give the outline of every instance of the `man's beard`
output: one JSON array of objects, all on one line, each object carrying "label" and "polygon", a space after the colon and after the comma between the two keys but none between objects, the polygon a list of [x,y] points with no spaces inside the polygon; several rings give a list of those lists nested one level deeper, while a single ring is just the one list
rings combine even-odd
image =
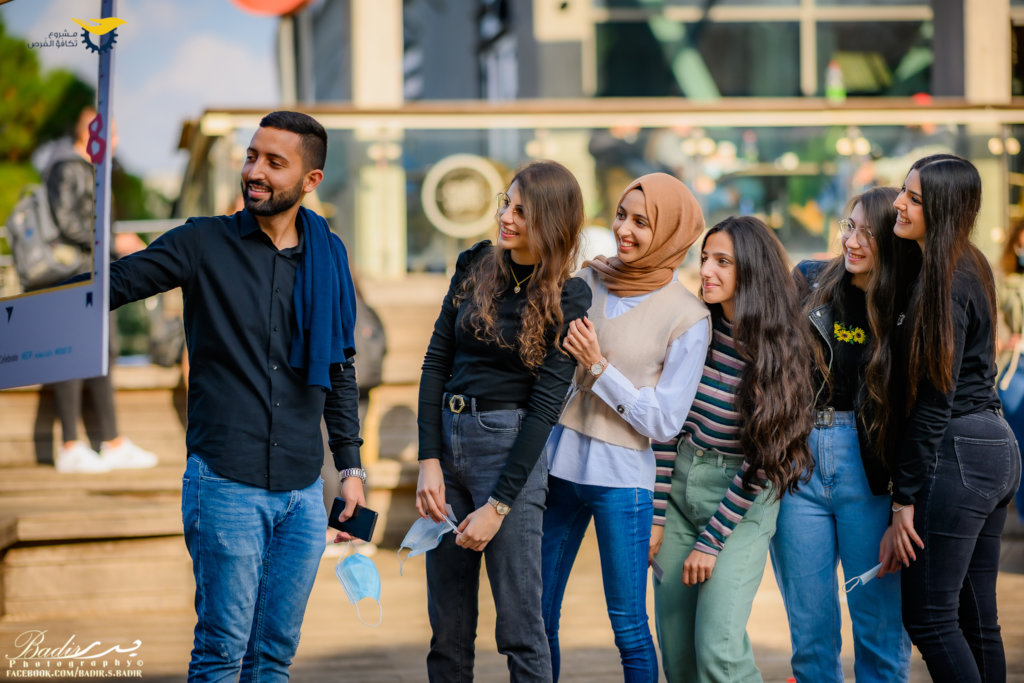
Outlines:
[{"label": "man's beard", "polygon": [[[303,183],[301,181],[290,190],[278,192],[268,185],[251,181],[247,183],[242,181],[242,192],[245,209],[255,216],[273,216],[288,210],[301,200]],[[254,185],[270,190],[270,197],[259,201],[251,199],[247,191],[247,185]]]}]

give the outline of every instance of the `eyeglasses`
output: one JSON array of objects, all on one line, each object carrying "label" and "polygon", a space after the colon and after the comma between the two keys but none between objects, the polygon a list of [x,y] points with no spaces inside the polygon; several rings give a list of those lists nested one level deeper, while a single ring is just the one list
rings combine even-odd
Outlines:
[{"label": "eyeglasses", "polygon": [[[497,211],[499,218],[511,205],[511,201],[508,195],[503,192],[496,194],[497,206]],[[515,206],[513,209],[513,223],[519,226],[525,225],[525,215],[521,206]]]},{"label": "eyeglasses", "polygon": [[859,226],[861,227],[855,226],[853,222],[849,219],[843,219],[838,222],[841,234],[844,238],[848,238],[856,233],[860,233],[860,237],[865,237],[870,240],[874,239],[873,233],[867,227]]}]

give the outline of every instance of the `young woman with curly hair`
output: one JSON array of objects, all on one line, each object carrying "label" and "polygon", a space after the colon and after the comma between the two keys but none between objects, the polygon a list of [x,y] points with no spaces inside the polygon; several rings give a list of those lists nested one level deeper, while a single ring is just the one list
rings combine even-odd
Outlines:
[{"label": "young woman with curly hair", "polygon": [[[840,222],[841,255],[828,261],[801,261],[794,273],[804,295],[804,314],[817,341],[814,355],[816,362],[815,426],[809,441],[816,468],[807,485],[783,499],[771,548],[772,562],[785,605],[791,633],[793,673],[798,681],[842,682],[840,588],[836,571],[840,561],[847,580],[866,574],[878,564],[878,545],[889,523],[888,472],[874,443],[873,401],[865,383],[865,375],[888,377],[887,359],[894,290],[894,264],[898,250],[912,247],[893,235],[895,188],[879,187],[851,199],[849,216]],[[894,575],[864,583],[854,581],[847,598],[853,631],[856,681],[898,683],[909,678],[910,643],[902,624],[899,577]]]},{"label": "young woman with curly hair", "polygon": [[427,554],[428,611],[433,634],[427,661],[430,681],[472,681],[481,560],[484,556],[497,614],[497,650],[507,656],[511,680],[550,681],[550,656],[541,613],[541,548],[542,518],[547,492],[547,467],[540,453],[562,407],[576,361],[561,348],[570,321],[583,317],[591,303],[591,291],[581,279],[570,277],[584,216],[582,195],[575,177],[561,164],[545,160],[522,167],[499,199],[497,243],[481,242],[460,255],[422,366],[418,411],[420,473],[417,488],[417,511],[440,523],[448,503],[459,523],[457,534],[446,534],[438,547]]},{"label": "young woman with curly hair", "polygon": [[969,242],[981,204],[981,178],[970,161],[942,153],[920,159],[912,167],[894,204],[897,212],[894,234],[917,244],[921,255],[919,268],[896,268],[905,285],[896,289],[908,295],[897,310],[889,386],[906,388],[885,413],[886,457],[893,475],[892,520],[879,549],[884,573],[901,568],[904,625],[923,656],[933,680],[963,683],[1006,680],[1006,661],[997,618],[996,591],[1001,535],[1010,501],[1019,482],[1021,462],[1016,441],[1002,414],[995,390],[995,291],[993,274],[983,254]]},{"label": "young woman with curly hair", "polygon": [[593,519],[599,545],[605,598],[626,681],[647,683],[658,679],[658,664],[646,608],[648,565],[652,534],[659,540],[662,527],[654,518],[655,459],[650,439],[668,440],[680,431],[696,391],[710,337],[707,308],[677,279],[676,270],[704,229],[704,219],[696,199],[681,181],[665,173],[653,173],[633,181],[622,194],[613,226],[617,244],[616,256],[588,261],[579,274],[595,293],[588,318],[571,323],[564,345],[578,362],[572,395],[545,448],[550,470],[548,507],[544,515],[543,560],[543,610],[556,681],[559,674],[559,619],[563,595],[584,534]]},{"label": "young woman with curly hair", "polygon": [[764,223],[753,217],[731,217],[713,227],[704,238],[701,254],[701,295],[711,312],[712,339],[695,399],[678,440],[674,469],[663,453],[658,469],[671,475],[663,542],[655,558],[664,573],[655,583],[656,624],[665,672],[669,682],[760,681],[746,629],[754,597],[761,580],[782,496],[807,477],[812,466],[807,440],[812,424],[812,394],[809,332],[802,319],[798,295],[781,243]]}]

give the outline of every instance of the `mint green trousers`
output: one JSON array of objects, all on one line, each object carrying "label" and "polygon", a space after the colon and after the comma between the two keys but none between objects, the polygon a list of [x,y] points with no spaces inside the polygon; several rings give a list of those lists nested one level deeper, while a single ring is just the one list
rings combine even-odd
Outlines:
[{"label": "mint green trousers", "polygon": [[654,581],[656,630],[666,676],[670,683],[744,683],[763,680],[755,664],[746,627],[755,594],[763,576],[770,540],[775,531],[779,505],[770,491],[763,492],[727,539],[708,580],[693,587],[682,584],[682,568],[695,543],[725,496],[731,481],[742,465],[742,459],[701,450],[681,440],[668,502],[664,539],[656,559],[664,571],[662,581]]}]

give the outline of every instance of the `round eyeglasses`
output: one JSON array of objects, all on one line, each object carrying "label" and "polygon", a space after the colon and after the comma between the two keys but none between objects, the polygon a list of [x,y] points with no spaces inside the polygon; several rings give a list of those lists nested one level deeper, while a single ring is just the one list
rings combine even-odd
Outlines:
[{"label": "round eyeglasses", "polygon": [[[511,204],[510,198],[505,192],[501,192],[496,195],[497,205],[497,211],[499,218],[504,212],[510,208]],[[525,225],[525,215],[521,206],[512,207],[513,215],[513,223],[520,226]]]},{"label": "round eyeglasses", "polygon": [[870,229],[862,226],[858,227],[849,219],[843,219],[838,222],[841,234],[844,238],[848,238],[855,233],[859,233],[858,239],[865,237],[870,240],[874,240],[874,236]]}]

